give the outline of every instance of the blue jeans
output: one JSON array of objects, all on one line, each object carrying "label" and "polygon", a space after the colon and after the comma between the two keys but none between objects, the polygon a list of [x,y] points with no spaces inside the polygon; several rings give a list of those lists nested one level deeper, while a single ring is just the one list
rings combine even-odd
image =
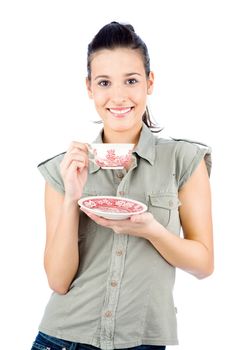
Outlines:
[{"label": "blue jeans", "polygon": [[[47,335],[43,333],[39,332],[31,349],[32,350],[95,350],[100,349],[91,345],[86,344],[76,343],[64,340]],[[135,350],[165,350],[166,348],[165,346],[145,345],[129,348],[126,349]]]}]

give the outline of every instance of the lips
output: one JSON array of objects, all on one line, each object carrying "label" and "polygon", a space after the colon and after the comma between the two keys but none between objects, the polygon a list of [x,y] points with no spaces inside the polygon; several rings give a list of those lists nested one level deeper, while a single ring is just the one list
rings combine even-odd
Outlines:
[{"label": "lips", "polygon": [[114,115],[118,116],[122,116],[130,112],[131,111],[133,107],[119,107],[117,108],[108,108],[109,111]]}]

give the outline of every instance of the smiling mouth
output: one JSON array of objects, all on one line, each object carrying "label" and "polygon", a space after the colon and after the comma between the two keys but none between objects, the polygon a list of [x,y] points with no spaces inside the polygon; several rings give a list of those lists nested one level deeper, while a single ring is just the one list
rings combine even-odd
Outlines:
[{"label": "smiling mouth", "polygon": [[108,108],[108,109],[113,115],[118,116],[122,116],[130,112],[133,108],[134,107],[122,107],[120,108]]}]

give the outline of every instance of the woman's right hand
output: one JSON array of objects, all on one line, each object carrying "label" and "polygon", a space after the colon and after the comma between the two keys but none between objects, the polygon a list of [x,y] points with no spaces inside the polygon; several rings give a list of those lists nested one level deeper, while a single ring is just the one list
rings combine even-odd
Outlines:
[{"label": "woman's right hand", "polygon": [[76,201],[80,199],[83,191],[83,188],[85,184],[87,179],[88,169],[88,148],[87,144],[76,142],[72,142],[63,159],[60,165],[60,169],[64,184],[65,190],[65,197],[71,201]]}]

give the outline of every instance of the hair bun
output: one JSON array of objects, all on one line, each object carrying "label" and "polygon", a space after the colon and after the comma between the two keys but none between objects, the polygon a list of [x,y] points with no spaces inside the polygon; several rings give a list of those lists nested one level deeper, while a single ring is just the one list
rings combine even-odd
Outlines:
[{"label": "hair bun", "polygon": [[134,27],[130,24],[126,24],[125,26],[132,31],[135,32]]},{"label": "hair bun", "polygon": [[114,24],[120,26],[118,25],[123,26],[125,27],[131,31],[135,32],[134,27],[130,24],[120,23],[116,21],[113,21],[109,24],[113,24],[114,26]]}]

